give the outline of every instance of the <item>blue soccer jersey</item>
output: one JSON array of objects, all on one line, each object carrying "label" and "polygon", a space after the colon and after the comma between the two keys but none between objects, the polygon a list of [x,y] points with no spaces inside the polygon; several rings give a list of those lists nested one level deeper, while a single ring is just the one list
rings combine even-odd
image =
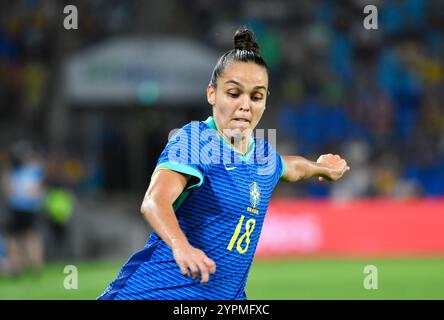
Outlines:
[{"label": "blue soccer jersey", "polygon": [[170,140],[159,158],[155,171],[167,169],[193,176],[186,188],[173,205],[180,226],[191,245],[201,250],[216,263],[216,273],[211,275],[208,283],[200,284],[200,280],[183,276],[173,257],[172,249],[153,231],[144,248],[133,255],[123,266],[116,279],[108,287],[98,299],[214,299],[225,300],[246,299],[245,286],[259,238],[272,191],[285,170],[281,156],[263,139],[251,139],[246,155],[241,155],[225,142],[217,132],[214,119],[210,116],[206,121],[190,123],[178,130]]}]

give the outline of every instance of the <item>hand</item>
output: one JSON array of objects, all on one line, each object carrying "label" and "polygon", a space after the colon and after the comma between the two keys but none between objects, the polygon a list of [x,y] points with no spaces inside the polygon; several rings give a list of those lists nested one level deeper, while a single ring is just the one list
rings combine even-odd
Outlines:
[{"label": "hand", "polygon": [[319,180],[322,181],[326,179],[330,181],[335,181],[341,178],[346,172],[350,170],[350,168],[347,164],[347,162],[338,155],[329,154],[325,154],[320,156],[317,160],[318,164],[322,165],[324,173],[319,177]]},{"label": "hand", "polygon": [[199,272],[201,275],[201,284],[207,283],[209,280],[209,274],[214,274],[216,270],[216,265],[214,261],[207,257],[205,253],[201,250],[194,247],[188,244],[184,245],[180,244],[181,245],[173,245],[172,248],[174,258],[180,269],[183,275],[188,277],[192,275],[195,280],[199,277]]}]

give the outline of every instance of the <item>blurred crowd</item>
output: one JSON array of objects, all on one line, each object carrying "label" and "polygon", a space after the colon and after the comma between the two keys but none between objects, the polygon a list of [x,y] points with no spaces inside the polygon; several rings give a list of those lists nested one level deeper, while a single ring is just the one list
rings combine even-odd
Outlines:
[{"label": "blurred crowd", "polygon": [[[44,155],[28,141],[22,139],[12,144],[8,154],[8,159],[1,171],[1,209],[0,249],[0,274],[5,273],[13,275],[18,275],[27,270],[38,272],[42,269],[46,256],[55,259],[65,259],[72,255],[72,251],[68,242],[68,229],[74,207],[75,198],[74,193],[79,170],[71,160],[61,158],[61,153]],[[45,249],[47,241],[53,242],[55,249],[48,255]],[[45,230],[45,235],[42,234],[41,230]]]},{"label": "blurred crowd", "polygon": [[[315,159],[324,152],[339,153],[348,160],[352,168],[347,178],[335,184],[322,184],[312,181],[277,189],[283,194],[320,197],[351,198],[373,196],[397,197],[402,198],[417,196],[439,196],[444,194],[444,55],[444,4],[440,1],[405,0],[401,1],[356,1],[279,1],[275,2],[261,1],[230,2],[232,15],[226,16],[205,1],[199,1],[201,15],[206,17],[208,31],[204,40],[218,39],[213,44],[221,49],[229,46],[233,21],[252,26],[258,37],[266,60],[271,67],[270,99],[268,103],[275,114],[275,123],[278,129],[278,149],[285,154],[299,154]],[[367,30],[363,27],[364,7],[373,3],[378,9],[378,30]]]},{"label": "blurred crowd", "polygon": [[[271,69],[269,108],[267,115],[278,129],[278,148],[283,153],[294,153],[313,158],[324,152],[342,153],[353,166],[349,178],[334,186],[309,182],[287,188],[285,192],[299,195],[351,197],[380,195],[385,196],[440,195],[444,193],[444,127],[443,86],[444,72],[443,59],[444,7],[440,0],[371,1],[378,9],[378,30],[365,30],[362,23],[365,16],[362,9],[369,3],[360,0],[336,1],[179,1],[87,1],[22,0],[2,4],[0,32],[0,122],[1,138],[0,159],[6,159],[7,145],[16,138],[25,136],[46,147],[48,153],[54,152],[53,146],[48,145],[49,137],[48,123],[51,99],[57,89],[55,77],[58,63],[65,55],[118,35],[135,33],[152,34],[178,34],[204,42],[222,52],[230,47],[233,30],[240,25],[248,25],[256,32],[263,54]],[[62,29],[62,9],[67,4],[77,5],[79,14],[79,29],[67,38]],[[77,151],[64,146],[71,153]],[[80,161],[86,159],[78,154]],[[100,178],[96,182],[100,188]]]},{"label": "blurred crowd", "polygon": [[[277,149],[283,154],[298,154],[315,160],[322,152],[338,153],[347,159],[352,169],[346,179],[334,184],[311,181],[278,187],[277,195],[344,198],[376,196],[405,198],[419,196],[439,196],[444,194],[444,7],[442,0],[333,1],[199,0],[172,1],[118,0],[66,1],[44,0],[19,0],[1,3],[0,8],[0,170],[2,174],[1,206],[8,215],[0,215],[4,227],[0,229],[0,267],[7,251],[12,252],[9,266],[10,272],[18,272],[24,266],[19,255],[28,252],[31,266],[38,269],[43,260],[44,248],[38,245],[35,222],[17,220],[15,215],[24,211],[29,215],[44,213],[52,231],[54,242],[62,244],[73,209],[75,196],[132,187],[127,182],[106,180],[107,165],[113,176],[127,172],[130,164],[121,159],[125,154],[125,140],[114,132],[99,132],[110,146],[97,157],[91,157],[91,149],[82,148],[82,142],[74,136],[68,141],[53,138],[50,124],[54,110],[51,106],[59,89],[59,68],[65,57],[102,41],[121,35],[136,34],[179,35],[203,42],[221,53],[232,46],[232,34],[239,25],[248,25],[254,30],[261,46],[261,51],[270,68],[270,97],[262,127],[277,127]],[[68,33],[63,28],[63,7],[69,3],[78,7],[79,29]],[[378,9],[378,30],[368,30],[363,28],[363,7],[373,3]],[[151,138],[150,147],[156,146],[146,169],[150,170],[164,143]],[[189,121],[192,116],[209,114],[204,95],[200,112],[181,110],[190,115],[181,117]],[[34,192],[14,196],[20,188]],[[178,110],[163,110],[174,117]],[[103,160],[115,161],[114,165],[106,164]]]}]

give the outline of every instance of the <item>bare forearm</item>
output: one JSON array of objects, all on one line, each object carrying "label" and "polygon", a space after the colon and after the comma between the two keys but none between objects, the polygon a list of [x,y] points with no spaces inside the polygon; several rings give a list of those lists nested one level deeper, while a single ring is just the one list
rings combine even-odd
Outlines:
[{"label": "bare forearm", "polygon": [[162,240],[164,240],[171,249],[174,246],[179,246],[188,244],[188,241],[182,230],[181,230],[172,206],[168,201],[164,201],[160,199],[145,198],[141,208],[141,212],[145,218]]},{"label": "bare forearm", "polygon": [[322,176],[326,174],[326,170],[324,166],[322,166],[315,162],[300,156],[285,156],[284,159],[286,166],[286,170],[282,178],[282,180],[290,182],[295,182],[300,180],[310,178],[316,176]]}]

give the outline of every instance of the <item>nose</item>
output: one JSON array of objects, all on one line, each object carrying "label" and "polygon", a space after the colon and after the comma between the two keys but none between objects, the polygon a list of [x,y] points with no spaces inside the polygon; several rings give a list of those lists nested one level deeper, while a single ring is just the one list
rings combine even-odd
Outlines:
[{"label": "nose", "polygon": [[250,111],[250,101],[249,97],[244,97],[244,99],[242,99],[239,110],[242,111],[246,112]]}]

